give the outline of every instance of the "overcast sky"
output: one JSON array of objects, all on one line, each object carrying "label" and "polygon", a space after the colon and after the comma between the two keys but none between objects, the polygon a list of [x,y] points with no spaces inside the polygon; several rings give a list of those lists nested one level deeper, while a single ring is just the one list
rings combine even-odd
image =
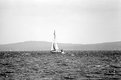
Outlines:
[{"label": "overcast sky", "polygon": [[0,44],[4,44],[17,42],[30,41],[52,41],[53,39],[53,30],[56,29],[57,39],[58,42],[65,43],[73,43],[88,44],[106,42],[121,41],[121,0],[0,0]]}]

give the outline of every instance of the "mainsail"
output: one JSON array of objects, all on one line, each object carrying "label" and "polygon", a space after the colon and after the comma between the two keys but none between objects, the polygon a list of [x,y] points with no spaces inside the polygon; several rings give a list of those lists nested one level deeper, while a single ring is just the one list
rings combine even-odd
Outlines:
[{"label": "mainsail", "polygon": [[52,51],[59,51],[59,50],[56,40],[56,34],[54,29],[54,33],[53,36],[54,34],[54,39],[52,43],[51,50]]}]

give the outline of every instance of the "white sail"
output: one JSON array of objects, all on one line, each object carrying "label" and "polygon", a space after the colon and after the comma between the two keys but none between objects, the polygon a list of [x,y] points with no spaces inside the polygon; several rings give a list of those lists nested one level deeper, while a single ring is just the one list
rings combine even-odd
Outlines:
[{"label": "white sail", "polygon": [[54,33],[53,36],[54,34],[54,39],[52,43],[51,50],[52,51],[58,51],[59,50],[56,40],[56,34],[54,29]]}]

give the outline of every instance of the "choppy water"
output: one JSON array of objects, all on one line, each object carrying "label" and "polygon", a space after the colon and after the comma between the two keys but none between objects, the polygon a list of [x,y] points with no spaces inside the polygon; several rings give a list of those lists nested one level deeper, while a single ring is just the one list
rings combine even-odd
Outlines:
[{"label": "choppy water", "polygon": [[121,80],[121,52],[119,51],[67,51],[67,54],[63,55],[59,54],[52,54],[48,52],[0,52],[0,80]]}]

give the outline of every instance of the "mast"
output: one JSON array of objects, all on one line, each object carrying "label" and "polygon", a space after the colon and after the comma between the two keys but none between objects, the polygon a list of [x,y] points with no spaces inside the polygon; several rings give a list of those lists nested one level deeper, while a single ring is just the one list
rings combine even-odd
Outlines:
[{"label": "mast", "polygon": [[56,34],[55,29],[53,35],[54,35],[54,39],[52,43],[51,50],[52,51],[58,51],[59,50],[56,40]]}]

